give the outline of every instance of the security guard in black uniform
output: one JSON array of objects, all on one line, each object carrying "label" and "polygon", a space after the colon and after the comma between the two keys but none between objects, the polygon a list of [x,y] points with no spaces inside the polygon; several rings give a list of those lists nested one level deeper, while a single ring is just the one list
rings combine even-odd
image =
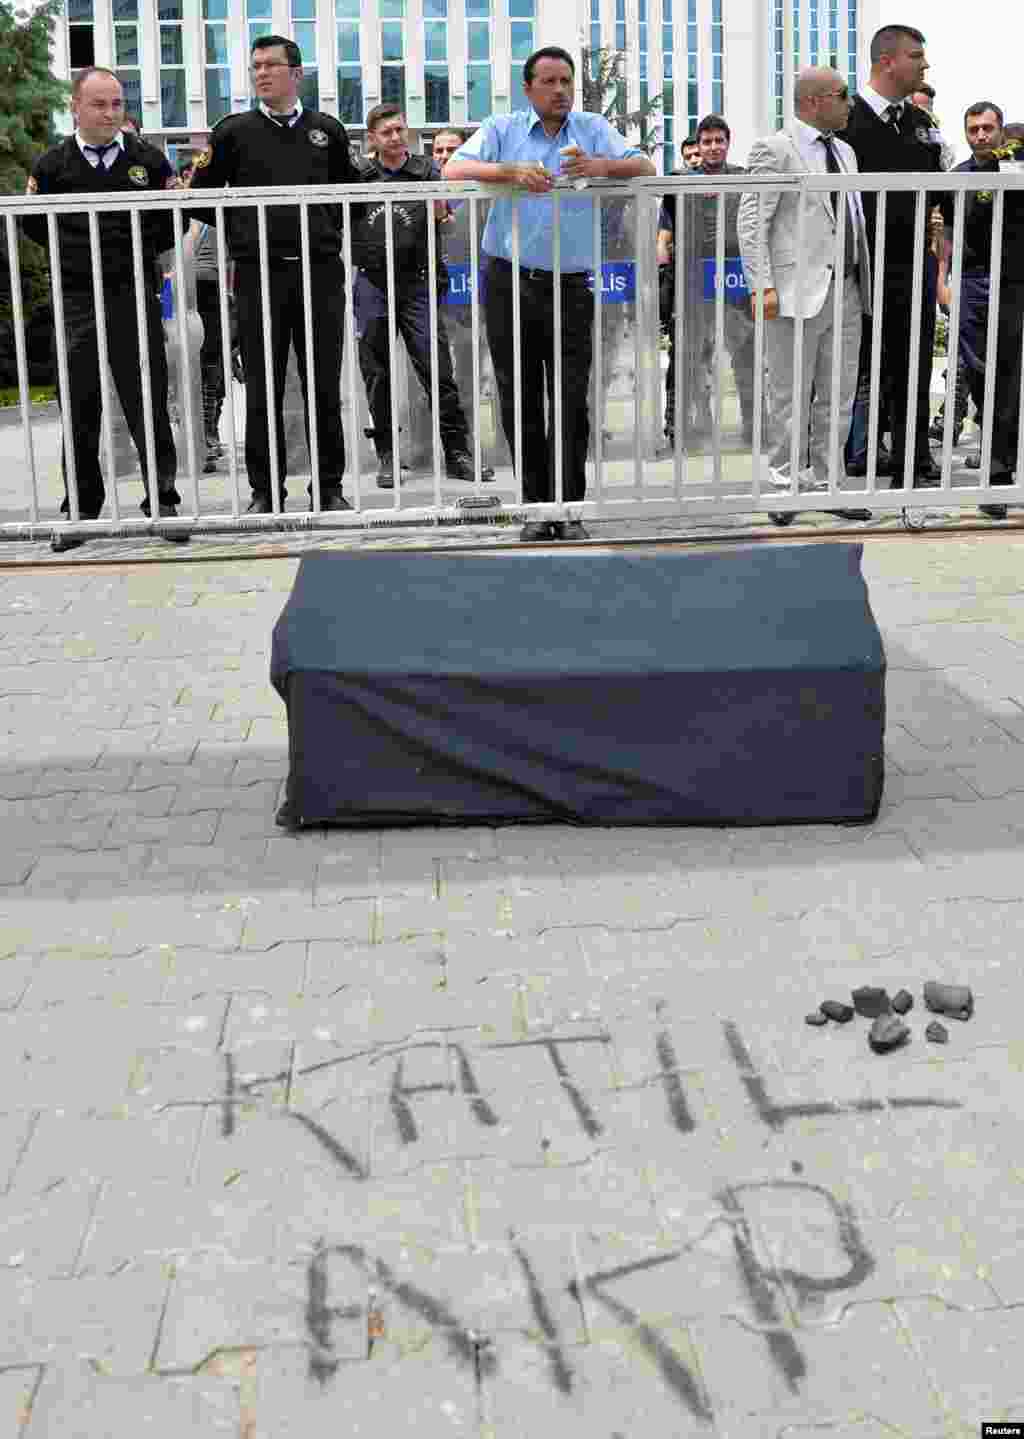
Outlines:
[{"label": "security guard in black uniform", "polygon": [[[394,468],[386,252],[387,215],[384,203],[363,204],[353,212],[352,256],[357,272],[353,301],[359,330],[359,356],[379,460],[377,484],[381,489],[394,487]],[[431,347],[428,260],[428,204],[395,201],[391,209],[394,243],[395,323],[427,399],[431,401]],[[407,125],[400,107],[384,103],[370,110],[366,121],[368,141],[375,147],[376,157],[361,169],[362,180],[374,184],[438,180],[439,172],[429,159],[409,153]],[[460,400],[443,316],[438,312],[437,361],[440,435],[449,478],[473,483],[474,478],[465,413]],[[438,245],[438,284],[445,287],[448,281]],[[434,218],[447,214],[446,201],[434,204]],[[493,469],[483,467],[481,479],[493,480]]]},{"label": "security guard in black uniform", "polygon": [[[277,482],[282,507],[285,497],[286,457],[282,406],[288,355],[293,344],[303,393],[308,397],[299,207],[277,205],[267,211],[269,301],[278,475],[271,475],[268,403],[266,392],[257,210],[238,207],[225,211],[228,248],[235,263],[235,288],[240,342],[246,377],[247,407],[245,457],[252,493],[249,513],[272,512],[272,485]],[[346,128],[333,117],[303,107],[298,95],[302,74],[301,52],[293,41],[273,35],[257,38],[251,49],[251,73],[259,108],[226,117],[213,129],[210,147],[198,157],[190,189],[356,183],[361,179],[352,161]],[[309,206],[310,280],[322,510],[350,510],[342,494],[345,454],[340,395],[344,310],[344,273],[341,258],[341,206],[321,204]],[[215,220],[214,211],[192,213],[209,224]]]},{"label": "security guard in black uniform", "polygon": [[[122,86],[112,71],[92,66],[77,74],[70,103],[77,126],[74,134],[42,155],[32,170],[25,192],[34,195],[108,193],[117,198],[146,191],[178,189],[179,183],[165,156],[126,127]],[[105,502],[105,490],[99,459],[102,406],[88,211],[59,215],[58,228],[70,393],[64,433],[72,442],[80,517],[97,519]],[[136,320],[130,211],[101,213],[99,225],[109,364],[146,481],[147,469],[140,353]],[[168,372],[159,296],[163,278],[158,256],[174,244],[171,210],[164,208],[141,213],[142,258],[146,285],[145,304],[160,517],[174,517],[180,498],[175,487],[177,457],[168,414]],[[45,248],[48,242],[46,216],[25,216],[24,233]],[[51,545],[58,552],[83,544],[84,539],[57,535]],[[60,512],[70,513],[65,469],[65,495]],[[150,514],[148,489],[140,507]],[[187,540],[186,533],[167,538]]]}]

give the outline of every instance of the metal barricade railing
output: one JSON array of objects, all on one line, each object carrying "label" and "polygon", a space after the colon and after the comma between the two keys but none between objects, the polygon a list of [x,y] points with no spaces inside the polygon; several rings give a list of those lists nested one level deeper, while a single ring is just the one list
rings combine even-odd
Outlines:
[{"label": "metal barricade railing", "polygon": [[[511,224],[513,393],[499,409],[511,414],[510,464],[483,488],[481,338],[488,329],[481,283],[480,212],[499,192],[493,188],[458,182],[183,192],[126,196],[3,197],[24,460],[1,501],[0,538],[44,538],[56,532],[90,535],[299,527],[359,527],[380,521],[435,522],[481,513],[543,520],[598,517],[714,518],[777,511],[830,510],[858,498],[879,513],[1024,502],[1024,425],[1019,430],[1016,485],[989,486],[1006,194],[1024,191],[1024,173],[948,173],[937,175],[668,176],[624,182],[590,182],[584,198],[592,205],[593,358],[586,499],[566,501],[562,431],[564,384],[561,208],[573,190],[552,191],[553,356],[544,355],[523,322],[520,193]],[[797,295],[803,289],[807,206],[818,193],[878,192],[871,343],[867,474],[856,488],[844,472],[837,400],[842,363],[842,287],[834,286],[828,486],[806,494],[798,489],[808,418],[797,385],[790,429],[790,488],[766,491],[765,426],[771,422],[763,310],[747,321],[752,357],[748,444],[738,444],[726,419],[727,281],[726,202],[738,191],[755,195],[762,248],[769,197],[797,192]],[[299,207],[310,506],[282,512],[272,346],[262,345],[268,403],[272,514],[247,516],[237,442],[242,398],[233,378],[226,246],[218,244],[219,317],[228,431],[226,488],[218,493],[197,464],[196,366],[186,312],[190,265],[184,221],[188,211],[212,211],[222,241],[227,211],[256,208],[263,334],[271,335],[267,209],[284,203]],[[448,482],[439,423],[439,345],[447,343],[439,319],[445,306],[435,283],[440,235],[428,224],[431,473],[403,479],[399,410],[400,352],[396,307],[399,284],[392,222],[396,205],[437,200],[468,206],[471,280],[472,488]],[[103,416],[101,447],[107,494],[106,518],[82,519],[73,444],[63,444],[69,514],[60,517],[61,477],[40,472],[39,426],[31,402],[16,222],[25,215],[45,215],[49,242],[57,385],[62,415],[73,416],[58,221],[62,214],[88,214]],[[352,207],[370,202],[384,205],[394,485],[390,498],[375,493],[365,462],[352,251]],[[312,311],[309,206],[329,203],[343,210],[342,257],[346,278],[341,392],[348,431],[344,490],[353,510],[324,512],[314,315]],[[953,200],[953,270],[940,483],[934,489],[913,488],[915,401],[917,395],[929,195],[940,189]],[[173,211],[174,244],[169,263],[177,303],[168,338],[177,346],[180,444],[178,487],[184,501],[175,520],[158,516],[155,402],[149,361],[141,218],[154,207]],[[915,194],[910,340],[905,467],[891,488],[879,488],[876,464],[881,393],[886,211],[891,194]],[[955,463],[953,430],[966,199],[979,190],[991,196],[991,279],[980,469],[976,478]],[[678,372],[667,418],[675,442],[666,449],[661,436],[663,357],[655,247],[661,195],[674,194],[678,228],[713,209],[712,299],[706,301],[676,251],[671,330]],[[127,512],[118,486],[109,354],[121,327],[138,328],[150,517]],[[632,405],[618,400],[619,431],[605,428],[611,368],[623,372],[601,348],[606,319],[605,272],[612,212],[626,251],[631,310],[617,357],[632,365]],[[523,503],[523,376],[550,361],[551,500]],[[99,215],[113,210],[130,213],[133,294],[111,312],[101,262]],[[698,338],[711,433],[696,437],[687,426]],[[793,374],[800,374],[806,321],[793,324]],[[837,225],[833,273],[844,274],[846,229]]]}]

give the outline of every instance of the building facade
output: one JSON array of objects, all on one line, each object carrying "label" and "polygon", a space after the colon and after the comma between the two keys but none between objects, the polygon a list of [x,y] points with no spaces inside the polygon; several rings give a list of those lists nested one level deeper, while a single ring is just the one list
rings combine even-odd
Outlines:
[{"label": "building facade", "polygon": [[106,65],[122,79],[129,111],[147,137],[164,146],[173,159],[187,157],[223,116],[251,106],[247,66],[251,42],[272,32],[294,39],[304,55],[304,102],[338,116],[361,143],[367,109],[382,101],[395,101],[404,107],[410,126],[424,147],[443,125],[472,128],[489,114],[520,108],[522,62],[539,45],[558,44],[579,58],[584,49],[622,52],[622,102],[629,111],[659,99],[650,120],[658,168],[674,169],[682,141],[709,110],[725,114],[734,130],[735,155],[742,156],[755,135],[780,125],[791,113],[792,75],[801,64],[835,62],[854,87],[865,72],[860,7],[871,0],[577,0],[567,5],[560,0],[68,0],[55,34],[54,71],[67,79],[88,64]]}]

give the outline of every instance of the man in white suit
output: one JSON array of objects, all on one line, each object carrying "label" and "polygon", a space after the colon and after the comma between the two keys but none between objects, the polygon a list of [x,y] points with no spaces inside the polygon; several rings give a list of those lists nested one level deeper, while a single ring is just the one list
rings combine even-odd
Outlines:
[{"label": "man in white suit", "polygon": [[[760,193],[746,192],[740,204],[738,227],[741,253],[753,308],[763,302],[772,435],[769,463],[788,487],[793,417],[799,399],[801,481],[818,489],[829,477],[836,282],[842,286],[837,442],[840,479],[846,477],[842,454],[849,428],[857,381],[862,321],[871,310],[869,252],[860,195],[823,192],[807,194],[802,236],[798,236],[800,191],[764,192],[763,244],[759,217]],[[831,67],[806,67],[796,77],[794,122],[769,137],[755,142],[747,164],[753,174],[857,173],[855,152],[835,135],[846,127],[852,103],[843,77]],[[837,280],[834,272],[837,222],[845,225],[844,274]],[[794,341],[797,315],[804,317],[801,374],[795,375]],[[870,519],[870,510],[832,511],[846,519]]]}]

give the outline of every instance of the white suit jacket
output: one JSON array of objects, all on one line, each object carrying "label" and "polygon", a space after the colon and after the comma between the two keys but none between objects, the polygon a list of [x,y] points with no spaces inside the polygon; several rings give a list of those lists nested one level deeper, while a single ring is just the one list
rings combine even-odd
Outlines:
[{"label": "white suit jacket", "polygon": [[[760,245],[758,223],[759,193],[744,193],[739,207],[738,230],[744,270],[751,292],[773,287],[778,293],[780,316],[797,318],[798,191],[764,192],[764,254]],[[829,192],[808,193],[804,226],[803,281],[803,318],[810,319],[821,311],[832,279],[836,221]],[[754,174],[806,174],[810,171],[792,134],[786,128],[754,143],[746,168]],[[867,238],[860,194],[854,194],[860,283],[864,314],[871,311],[870,266]],[[857,157],[849,145],[836,136],[833,143],[841,167],[845,173],[858,173]]]}]

